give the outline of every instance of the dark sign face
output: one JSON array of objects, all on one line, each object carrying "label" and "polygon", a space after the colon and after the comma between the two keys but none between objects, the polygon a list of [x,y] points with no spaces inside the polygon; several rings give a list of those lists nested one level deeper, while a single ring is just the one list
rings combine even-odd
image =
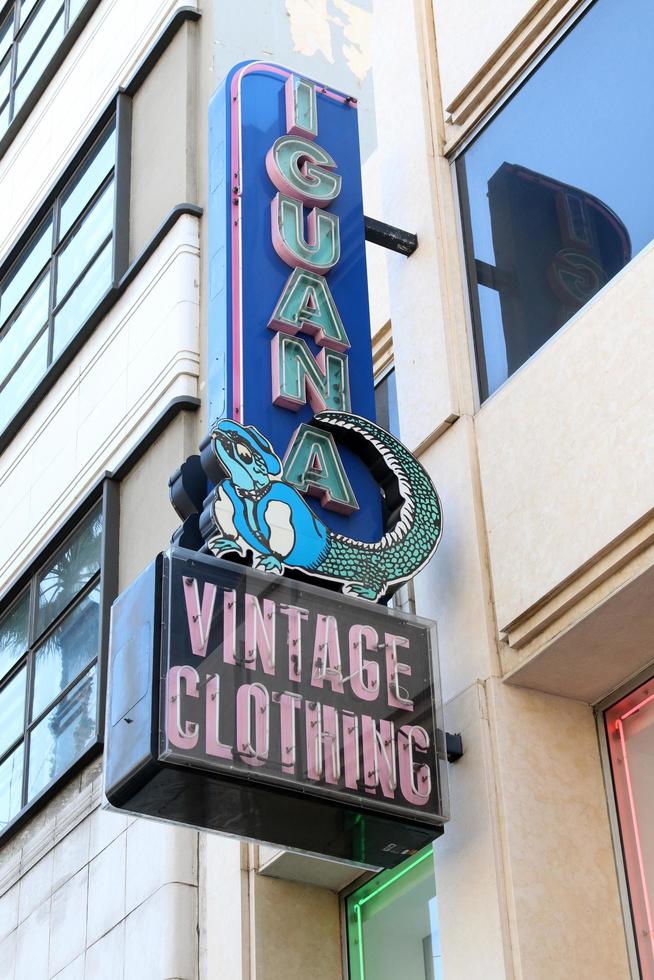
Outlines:
[{"label": "dark sign face", "polygon": [[160,760],[252,780],[431,824],[443,823],[443,789],[440,783],[437,739],[443,738],[434,714],[440,695],[434,691],[435,629],[430,623],[379,607],[207,558],[171,551],[165,562],[160,707]]}]

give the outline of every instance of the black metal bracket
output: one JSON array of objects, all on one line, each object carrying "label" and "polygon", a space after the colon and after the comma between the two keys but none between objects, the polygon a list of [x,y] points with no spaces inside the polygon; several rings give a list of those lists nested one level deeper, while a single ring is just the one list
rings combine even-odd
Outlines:
[{"label": "black metal bracket", "polygon": [[418,239],[416,235],[372,218],[364,216],[365,230],[365,240],[397,252],[407,257],[413,254],[418,246]]},{"label": "black metal bracket", "polygon": [[445,733],[446,743],[446,751],[448,762],[453,763],[459,760],[464,754],[462,739],[460,734],[454,734],[447,732]]}]

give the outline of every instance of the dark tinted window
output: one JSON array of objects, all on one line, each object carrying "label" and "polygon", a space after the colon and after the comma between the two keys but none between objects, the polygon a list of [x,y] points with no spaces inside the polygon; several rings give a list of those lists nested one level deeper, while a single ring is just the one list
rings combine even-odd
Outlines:
[{"label": "dark tinted window", "polygon": [[650,189],[654,157],[654,60],[651,53],[654,34],[654,4],[649,0],[597,0],[457,161],[481,394],[484,399],[518,368],[654,237],[654,197]]}]

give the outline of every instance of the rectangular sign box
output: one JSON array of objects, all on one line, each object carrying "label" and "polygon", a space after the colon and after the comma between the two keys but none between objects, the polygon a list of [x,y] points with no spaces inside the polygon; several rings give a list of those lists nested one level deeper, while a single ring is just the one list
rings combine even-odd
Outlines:
[{"label": "rectangular sign box", "polygon": [[171,546],[113,603],[106,741],[105,790],[109,804],[120,809],[370,867],[391,867],[441,834],[448,815],[444,736],[437,679],[435,626],[428,621]]}]

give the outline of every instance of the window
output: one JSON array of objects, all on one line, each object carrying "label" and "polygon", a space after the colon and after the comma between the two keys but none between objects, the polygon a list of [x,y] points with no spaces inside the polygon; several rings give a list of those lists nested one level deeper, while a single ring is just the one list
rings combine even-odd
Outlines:
[{"label": "window", "polygon": [[61,779],[97,745],[100,739],[102,670],[101,650],[107,630],[109,606],[115,592],[115,572],[103,567],[109,489],[105,490],[105,500],[92,506],[65,541],[40,566],[0,617],[0,716],[3,722],[0,732],[0,834]]},{"label": "window", "polygon": [[33,391],[42,377],[76,335],[114,282],[114,215],[116,192],[116,126],[113,118],[97,136],[79,164],[40,215],[17,256],[10,259],[0,271],[0,432]]},{"label": "window", "polygon": [[641,975],[644,980],[654,980],[654,818],[654,699],[654,677],[612,706],[604,714],[623,853]]},{"label": "window", "polygon": [[486,398],[532,355],[654,237],[654,198],[650,192],[650,177],[654,155],[654,62],[651,56],[651,39],[654,35],[654,6],[650,0],[631,0],[628,17],[620,0],[597,0],[458,159],[456,166],[460,197],[481,398]]},{"label": "window", "polygon": [[433,850],[429,847],[394,869],[381,872],[345,899],[346,911],[349,977],[354,980],[442,980],[441,957]]},{"label": "window", "polygon": [[80,0],[11,0],[3,9],[0,15],[0,138],[34,89],[67,33],[78,17],[84,5]]}]

